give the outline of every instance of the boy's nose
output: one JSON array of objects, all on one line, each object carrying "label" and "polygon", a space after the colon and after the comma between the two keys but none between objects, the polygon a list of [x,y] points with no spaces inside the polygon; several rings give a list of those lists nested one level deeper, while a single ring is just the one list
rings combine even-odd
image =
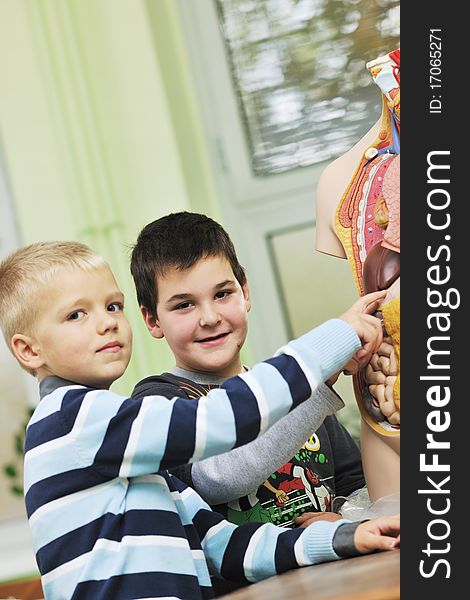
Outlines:
[{"label": "boy's nose", "polygon": [[104,333],[108,331],[114,331],[118,329],[118,322],[115,316],[111,313],[108,312],[99,319],[98,325],[98,329],[100,333]]},{"label": "boy's nose", "polygon": [[212,327],[221,322],[221,318],[218,312],[211,307],[206,307],[201,311],[199,323],[201,327]]}]

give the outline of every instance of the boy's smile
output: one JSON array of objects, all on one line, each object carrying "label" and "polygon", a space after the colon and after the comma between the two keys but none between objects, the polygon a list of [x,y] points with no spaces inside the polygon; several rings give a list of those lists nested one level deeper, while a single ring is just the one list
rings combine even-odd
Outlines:
[{"label": "boy's smile", "polygon": [[31,348],[37,362],[35,366],[39,379],[53,375],[92,387],[107,388],[124,373],[130,359],[132,336],[130,326],[123,312],[124,298],[110,270],[105,264],[89,270],[75,269],[61,269],[55,274],[38,301],[38,319],[32,339]]},{"label": "boy's smile", "polygon": [[157,338],[165,337],[175,356],[177,366],[192,372],[210,373],[225,378],[239,373],[242,369],[239,355],[247,334],[247,314],[251,307],[247,284],[240,286],[227,259],[222,256],[209,256],[201,259],[188,269],[181,270],[170,268],[163,277],[158,277],[157,286],[158,291],[157,318],[153,318],[143,309],[143,315],[150,333]]},{"label": "boy's smile", "polygon": [[224,342],[229,334],[225,333],[224,333],[219,334],[214,336],[210,336],[202,339],[196,340],[196,343],[198,343],[204,346],[210,347],[215,346]]}]

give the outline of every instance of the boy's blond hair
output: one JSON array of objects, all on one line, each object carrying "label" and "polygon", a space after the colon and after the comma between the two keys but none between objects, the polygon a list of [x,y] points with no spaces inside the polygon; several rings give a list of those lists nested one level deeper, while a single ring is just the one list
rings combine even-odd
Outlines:
[{"label": "boy's blond hair", "polygon": [[[105,260],[94,252],[85,244],[79,242],[58,241],[34,243],[16,250],[0,262],[0,326],[7,344],[12,352],[11,341],[15,334],[32,335],[37,318],[38,295],[47,285],[58,270],[66,268],[78,268],[84,270],[89,270],[107,264]],[[32,371],[25,369],[33,375]]]}]

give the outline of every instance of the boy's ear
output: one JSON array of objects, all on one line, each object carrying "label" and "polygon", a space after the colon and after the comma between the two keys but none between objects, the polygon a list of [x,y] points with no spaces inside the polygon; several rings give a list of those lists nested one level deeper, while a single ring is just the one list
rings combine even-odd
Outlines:
[{"label": "boy's ear", "polygon": [[157,339],[160,339],[164,337],[164,333],[156,317],[150,314],[150,313],[145,307],[141,306],[141,313],[146,324],[147,328],[152,336]]},{"label": "boy's ear", "polygon": [[39,349],[34,339],[29,336],[21,334],[15,334],[12,338],[11,345],[14,355],[23,367],[35,371],[42,366],[43,366],[44,362]]},{"label": "boy's ear", "polygon": [[251,304],[250,293],[246,277],[242,287],[243,295],[245,300],[247,311],[248,313],[251,309]]}]

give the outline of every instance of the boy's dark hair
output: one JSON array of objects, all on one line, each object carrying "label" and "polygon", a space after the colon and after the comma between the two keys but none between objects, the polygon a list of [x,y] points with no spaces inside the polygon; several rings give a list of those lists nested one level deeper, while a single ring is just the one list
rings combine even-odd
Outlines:
[{"label": "boy's dark hair", "polygon": [[142,229],[132,250],[130,270],[134,281],[139,305],[144,307],[152,316],[157,317],[157,277],[162,277],[169,268],[175,268],[182,271],[191,267],[200,259],[211,256],[222,256],[227,259],[239,284],[243,285],[246,279],[244,270],[239,262],[232,242],[229,236],[222,226],[206,215],[184,211],[167,215],[148,224]]}]

